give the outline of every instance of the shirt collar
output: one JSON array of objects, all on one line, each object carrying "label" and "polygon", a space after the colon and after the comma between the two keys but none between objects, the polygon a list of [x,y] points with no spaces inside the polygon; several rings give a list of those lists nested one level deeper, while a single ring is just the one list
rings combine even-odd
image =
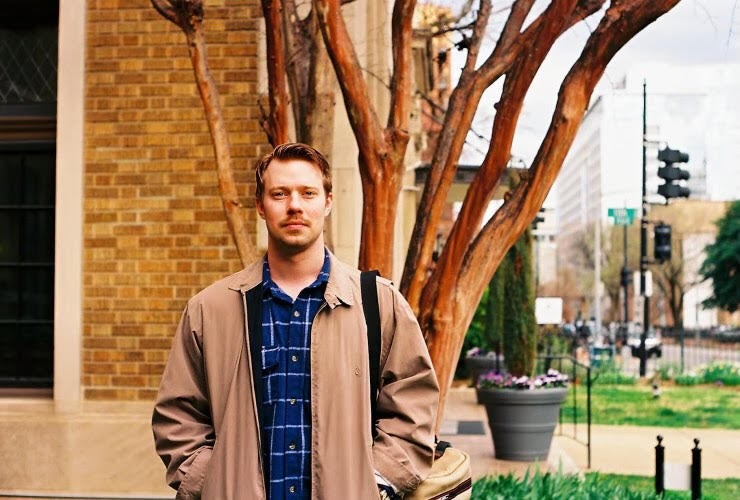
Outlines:
[{"label": "shirt collar", "polygon": [[[316,288],[324,285],[328,282],[329,274],[331,266],[330,255],[326,247],[324,250],[324,259],[322,267],[314,282],[305,288]],[[270,291],[274,294],[277,288],[279,291],[279,286],[272,280],[267,256],[266,254],[263,261],[262,282],[263,291]]]}]

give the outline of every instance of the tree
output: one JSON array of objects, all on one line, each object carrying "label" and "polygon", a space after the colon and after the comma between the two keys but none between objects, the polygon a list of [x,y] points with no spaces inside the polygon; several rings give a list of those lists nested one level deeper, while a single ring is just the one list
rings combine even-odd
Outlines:
[{"label": "tree", "polygon": [[699,272],[705,280],[711,279],[713,294],[702,304],[706,307],[718,307],[733,313],[740,307],[740,200],[736,200],[730,206],[726,214],[717,222],[718,232],[715,242],[706,247],[706,257]]},{"label": "tree", "polygon": [[[624,263],[624,236],[625,226],[609,226],[606,235],[603,254],[604,261],[602,266],[601,275],[605,290],[610,300],[610,309],[605,317],[612,321],[619,322],[623,321],[623,309],[620,305],[621,273]],[[632,271],[639,270],[640,250],[640,224],[634,223],[626,228],[627,234],[627,267]],[[628,301],[628,296],[623,299]]]},{"label": "tree", "polygon": [[495,275],[500,273],[506,292],[503,297],[503,341],[504,359],[508,372],[515,376],[533,376],[536,361],[537,347],[537,325],[534,308],[535,303],[534,290],[534,280],[532,262],[532,239],[531,228],[528,227],[506,254]]},{"label": "tree", "polygon": [[[463,38],[459,45],[468,51],[458,84],[451,93],[434,151],[408,251],[400,287],[419,318],[442,389],[440,404],[443,408],[466,331],[481,296],[504,255],[538,212],[572,143],[593,92],[609,61],[632,37],[676,4],[680,0],[554,0],[541,12],[532,11],[536,0],[515,0],[505,13],[493,12],[491,0],[467,1],[462,16],[439,29],[460,31]],[[412,58],[413,18],[417,0],[395,0],[390,25],[392,63],[388,88],[390,103],[385,123],[380,118],[341,10],[346,0],[312,0],[311,9],[302,19],[314,19],[333,67],[359,151],[358,160],[364,199],[359,264],[362,269],[376,268],[388,276],[392,271],[393,226],[402,185],[412,109]],[[481,229],[485,209],[503,175],[511,155],[513,137],[525,97],[537,71],[559,36],[587,17],[602,11],[601,17],[561,85],[550,125],[528,172],[509,199]],[[503,78],[503,85],[493,121],[489,149],[467,193],[463,206],[437,262],[432,266],[436,232],[462,149],[484,91]],[[185,32],[214,142],[219,172],[231,169],[223,149],[227,148],[215,90],[208,82],[203,42],[203,0],[152,0],[156,9]],[[262,0],[268,50],[270,113],[266,118],[273,142],[287,136],[285,81],[287,72],[285,34],[297,18],[289,16],[294,0]],[[507,15],[494,47],[486,56],[482,52],[494,16]],[[224,195],[224,204],[236,240],[245,239],[231,214],[238,203],[231,195]],[[249,251],[239,252],[244,261]]]}]

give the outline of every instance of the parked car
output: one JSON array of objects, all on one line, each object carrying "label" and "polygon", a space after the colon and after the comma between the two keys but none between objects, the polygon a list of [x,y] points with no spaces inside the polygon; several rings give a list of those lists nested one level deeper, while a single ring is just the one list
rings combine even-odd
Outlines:
[{"label": "parked car", "polygon": [[[662,356],[662,344],[660,336],[655,331],[651,330],[647,334],[645,341],[645,347],[648,359],[653,356],[659,358]],[[641,334],[630,334],[627,340],[627,344],[631,350],[631,355],[634,357],[640,357]]]}]

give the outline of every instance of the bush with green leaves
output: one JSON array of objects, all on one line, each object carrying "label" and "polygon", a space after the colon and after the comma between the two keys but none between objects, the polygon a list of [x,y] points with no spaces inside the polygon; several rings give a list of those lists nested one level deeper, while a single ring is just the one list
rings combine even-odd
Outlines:
[{"label": "bush with green leaves", "polygon": [[661,380],[672,380],[679,375],[680,371],[680,367],[677,363],[667,362],[661,362],[657,370],[659,376]]},{"label": "bush with green leaves", "polygon": [[675,384],[687,386],[702,384],[712,384],[730,386],[735,386],[740,385],[740,363],[726,362],[715,362],[702,366],[685,374],[678,375],[674,378]]},{"label": "bush with green leaves", "polygon": [[704,383],[709,383],[720,384],[730,386],[735,386],[740,385],[740,363],[722,362],[715,362],[703,367],[701,372]]},{"label": "bush with green leaves", "polygon": [[701,376],[695,373],[687,373],[675,376],[674,381],[677,385],[684,386],[690,386],[702,384],[703,380]]},{"label": "bush with green leaves", "polygon": [[577,475],[565,474],[560,471],[556,473],[544,473],[536,469],[534,473],[526,472],[523,478],[519,478],[510,473],[506,475],[483,477],[473,484],[472,499],[499,500],[519,499],[526,500],[567,500],[576,499],[605,500],[609,499],[636,500],[653,500],[658,498],[654,493],[642,491],[636,491],[615,481],[603,479],[597,475],[588,475],[584,480]]},{"label": "bush with green leaves", "polygon": [[635,385],[637,382],[637,376],[626,374],[622,372],[621,367],[616,364],[613,360],[607,360],[602,363],[598,370],[592,375],[593,385]]}]

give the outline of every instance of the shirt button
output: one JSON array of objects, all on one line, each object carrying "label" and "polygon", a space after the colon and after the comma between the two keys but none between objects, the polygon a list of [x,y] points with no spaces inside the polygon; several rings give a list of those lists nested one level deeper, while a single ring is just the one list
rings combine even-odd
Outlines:
[{"label": "shirt button", "polygon": [[289,449],[291,450],[295,450],[296,448],[296,447],[295,443],[290,443],[289,445]]},{"label": "shirt button", "polygon": [[295,405],[296,401],[296,399],[295,398],[291,398],[289,401],[289,402],[291,405]]},{"label": "shirt button", "polygon": [[300,317],[300,312],[298,311],[294,311],[293,316],[297,318]]},{"label": "shirt button", "polygon": [[293,362],[297,362],[298,360],[298,359],[297,355],[292,355],[291,357],[291,361]]},{"label": "shirt button", "polygon": [[291,493],[295,493],[296,488],[294,488],[296,487],[291,485],[289,488],[289,492]]}]

